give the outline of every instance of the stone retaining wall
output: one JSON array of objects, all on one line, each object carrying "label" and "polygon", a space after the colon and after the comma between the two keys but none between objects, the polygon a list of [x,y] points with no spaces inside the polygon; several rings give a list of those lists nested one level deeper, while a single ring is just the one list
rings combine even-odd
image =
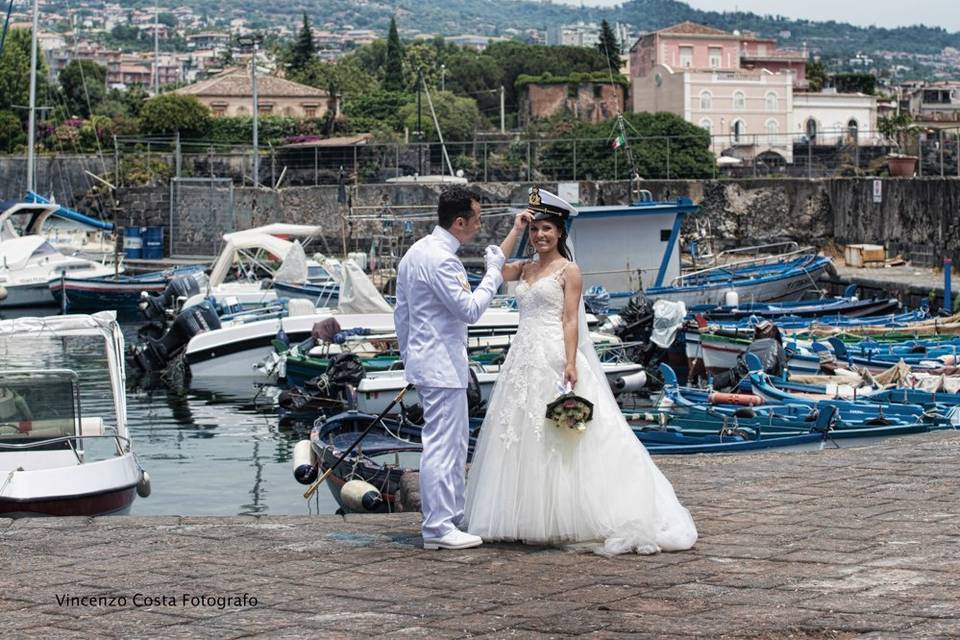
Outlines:
[{"label": "stone retaining wall", "polygon": [[[784,179],[644,181],[643,186],[659,200],[686,195],[702,206],[699,214],[688,219],[685,231],[689,237],[699,231],[714,238],[716,249],[784,240],[823,246],[829,242],[884,244],[891,254],[900,253],[920,264],[936,264],[946,256],[960,257],[960,180],[945,178],[881,179],[881,202],[874,202],[874,179],[842,178],[821,180]],[[337,186],[289,187],[278,191],[238,187],[234,189],[233,218],[238,227],[278,222],[318,224],[329,230],[324,241],[338,249],[345,234],[349,250],[367,250],[374,236],[408,242],[430,230],[431,221],[417,222],[409,232],[400,225],[356,218],[342,230]],[[432,185],[361,185],[349,191],[354,216],[373,218],[405,205],[424,205],[424,216],[431,216],[440,190]],[[170,188],[122,188],[117,195],[127,224],[168,224],[170,213]],[[628,182],[580,182],[581,203],[588,206],[627,202]],[[519,204],[525,201],[528,183],[479,183],[472,185],[486,204]],[[503,236],[509,217],[490,219],[478,244]],[[557,183],[542,183],[545,188],[554,189]]]}]

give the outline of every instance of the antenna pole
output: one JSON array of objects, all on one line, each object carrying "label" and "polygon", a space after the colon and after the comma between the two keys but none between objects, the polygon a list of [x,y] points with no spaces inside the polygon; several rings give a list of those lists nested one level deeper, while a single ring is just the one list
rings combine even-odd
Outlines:
[{"label": "antenna pole", "polygon": [[28,135],[27,182],[27,191],[35,191],[35,146],[36,110],[36,90],[38,26],[38,0],[33,0],[32,26],[31,56],[30,65],[29,96]]}]

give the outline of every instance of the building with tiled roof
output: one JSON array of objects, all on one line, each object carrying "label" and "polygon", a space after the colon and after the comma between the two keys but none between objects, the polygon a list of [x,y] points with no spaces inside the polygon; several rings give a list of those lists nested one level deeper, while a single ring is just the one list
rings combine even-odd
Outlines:
[{"label": "building with tiled roof", "polygon": [[[332,108],[337,116],[340,112],[339,96],[330,96],[328,92],[271,75],[257,73],[257,82],[259,114],[264,115],[282,115],[297,118],[322,118]],[[202,103],[209,107],[214,116],[242,116],[252,114],[252,79],[248,69],[235,67],[226,70],[211,78],[177,89],[175,93],[194,96]]]}]

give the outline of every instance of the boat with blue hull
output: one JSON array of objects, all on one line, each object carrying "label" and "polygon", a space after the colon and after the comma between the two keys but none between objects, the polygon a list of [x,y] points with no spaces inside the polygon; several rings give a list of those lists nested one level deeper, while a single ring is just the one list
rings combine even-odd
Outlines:
[{"label": "boat with blue hull", "polygon": [[72,311],[97,311],[111,309],[121,311],[135,311],[141,301],[141,293],[156,294],[162,293],[173,278],[180,276],[203,272],[203,266],[190,266],[135,275],[116,275],[85,279],[61,277],[51,279],[48,284],[51,294],[58,305]]}]

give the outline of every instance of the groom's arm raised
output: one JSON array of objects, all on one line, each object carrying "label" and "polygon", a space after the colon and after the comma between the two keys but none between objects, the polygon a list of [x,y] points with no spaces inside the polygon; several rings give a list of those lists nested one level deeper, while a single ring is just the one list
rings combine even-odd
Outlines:
[{"label": "groom's arm raised", "polygon": [[432,287],[443,304],[454,317],[469,324],[476,322],[488,306],[503,280],[501,272],[502,261],[488,259],[486,272],[481,282],[475,290],[471,291],[462,263],[454,256],[442,261],[438,268],[432,281]]}]

